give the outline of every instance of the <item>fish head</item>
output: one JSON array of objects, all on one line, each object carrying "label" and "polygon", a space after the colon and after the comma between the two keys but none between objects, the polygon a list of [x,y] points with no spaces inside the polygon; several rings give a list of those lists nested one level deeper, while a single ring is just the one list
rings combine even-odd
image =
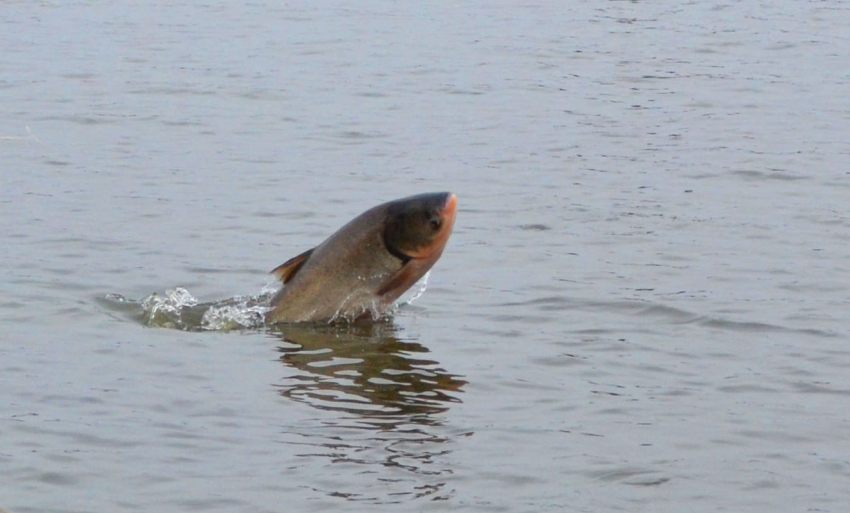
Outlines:
[{"label": "fish head", "polygon": [[384,235],[384,241],[389,251],[403,260],[415,259],[420,260],[428,260],[433,264],[440,256],[447,242],[452,230],[456,214],[457,198],[455,194],[448,192],[422,194],[396,200],[388,204]]}]

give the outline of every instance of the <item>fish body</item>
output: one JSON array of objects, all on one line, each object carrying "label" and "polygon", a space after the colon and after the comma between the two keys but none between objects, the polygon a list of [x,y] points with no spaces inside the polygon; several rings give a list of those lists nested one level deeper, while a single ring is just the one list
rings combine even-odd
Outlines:
[{"label": "fish body", "polygon": [[367,314],[379,313],[391,304],[425,274],[440,257],[451,232],[455,218],[457,197],[448,192],[417,195],[381,204],[359,215],[317,246],[291,259],[272,271],[285,285],[270,302],[271,309],[266,315],[266,323],[326,321],[341,317],[351,319]]}]

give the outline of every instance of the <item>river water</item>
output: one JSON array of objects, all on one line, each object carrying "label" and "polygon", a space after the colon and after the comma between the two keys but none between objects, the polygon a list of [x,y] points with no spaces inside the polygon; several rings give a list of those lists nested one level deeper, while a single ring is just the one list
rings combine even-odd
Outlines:
[{"label": "river water", "polygon": [[[14,512],[170,511],[844,511],[850,500],[850,18],[850,5],[835,0],[759,2],[381,2],[352,3],[5,2],[0,10],[0,256],[0,505]],[[267,271],[316,244],[365,208],[412,193],[451,190],[460,198],[455,232],[420,298],[388,320],[368,325],[196,332],[145,326],[134,301],[183,288],[203,302],[258,295],[272,283]]]}]

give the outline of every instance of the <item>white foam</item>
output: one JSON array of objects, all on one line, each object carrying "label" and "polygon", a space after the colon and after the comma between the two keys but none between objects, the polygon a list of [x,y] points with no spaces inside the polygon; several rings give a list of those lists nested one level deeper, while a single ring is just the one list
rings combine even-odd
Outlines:
[{"label": "white foam", "polygon": [[246,301],[236,305],[212,306],[204,312],[201,322],[200,328],[204,330],[217,331],[250,328],[258,328],[263,326],[265,313],[271,308],[257,305],[249,306],[247,299]]}]

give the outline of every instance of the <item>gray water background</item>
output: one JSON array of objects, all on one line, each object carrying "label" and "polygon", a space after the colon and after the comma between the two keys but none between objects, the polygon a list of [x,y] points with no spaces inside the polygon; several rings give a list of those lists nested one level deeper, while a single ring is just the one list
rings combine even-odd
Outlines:
[{"label": "gray water background", "polygon": [[[846,511],[850,495],[850,6],[842,2],[379,2],[345,3],[3,2],[0,14],[0,505],[16,512],[161,511]],[[269,281],[268,270],[311,246],[370,205],[410,194],[441,189],[459,194],[459,212],[454,234],[422,297],[389,322],[365,328],[201,333],[143,327],[128,311],[102,301],[108,293],[136,299],[181,285],[204,301],[258,293]]]}]

